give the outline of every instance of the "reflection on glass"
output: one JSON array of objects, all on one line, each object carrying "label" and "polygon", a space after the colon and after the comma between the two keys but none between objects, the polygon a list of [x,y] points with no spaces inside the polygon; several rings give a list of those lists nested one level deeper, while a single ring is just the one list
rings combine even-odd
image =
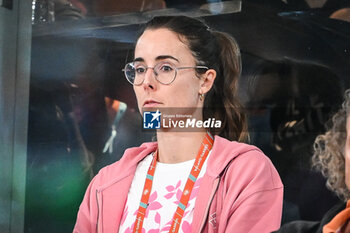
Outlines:
[{"label": "reflection on glass", "polygon": [[[247,4],[261,1],[249,0],[245,1],[179,0],[32,0],[32,21],[33,27],[28,142],[28,156],[26,198],[25,232],[30,233],[50,232],[65,233],[71,232],[82,197],[91,178],[102,167],[119,159],[126,148],[139,145],[145,141],[151,141],[152,135],[145,135],[140,129],[141,120],[131,86],[126,81],[121,71],[125,63],[132,60],[132,47],[138,26],[154,15],[178,14],[199,17],[205,16],[205,20],[236,36],[242,48],[244,72],[259,71],[253,84],[249,78],[243,76],[242,80],[253,90],[254,98],[247,99],[254,105],[250,112],[251,116],[252,141],[260,146],[275,161],[280,173],[286,172],[284,176],[295,182],[290,171],[293,164],[300,170],[301,156],[304,161],[307,157],[288,149],[291,145],[308,146],[310,142],[303,137],[292,144],[290,139],[299,139],[300,129],[301,115],[285,115],[289,112],[296,113],[294,106],[309,110],[311,105],[306,108],[299,107],[311,101],[311,94],[327,97],[334,106],[337,98],[318,88],[315,84],[326,84],[326,90],[330,91],[331,72],[327,72],[314,65],[307,67],[303,59],[313,62],[320,62],[339,74],[348,74],[347,65],[349,52],[348,39],[345,35],[345,23],[336,25],[337,21],[319,17],[303,11],[296,14],[292,5],[287,8],[286,1],[262,1],[266,4],[259,7]],[[294,90],[305,90],[305,98],[293,102],[290,93]],[[303,63],[287,65],[280,61],[287,57]],[[299,208],[302,204],[290,202],[288,209]],[[257,69],[255,65],[261,60],[265,61],[262,69]],[[321,215],[323,211],[313,211],[309,216]],[[304,217],[308,209],[304,208],[298,216]],[[309,119],[316,120],[315,112],[311,112]],[[271,145],[273,134],[284,137],[275,137],[273,148]],[[312,83],[302,88],[301,82],[308,82]],[[290,197],[294,197],[293,192],[286,192]],[[249,98],[249,90],[243,93]],[[289,134],[292,128],[297,134]],[[311,201],[305,197],[306,205]],[[276,104],[278,111],[272,111]],[[300,187],[296,183],[294,191]],[[275,11],[264,11],[268,8]],[[292,151],[287,155],[286,150]],[[294,76],[288,74],[299,74]]]}]

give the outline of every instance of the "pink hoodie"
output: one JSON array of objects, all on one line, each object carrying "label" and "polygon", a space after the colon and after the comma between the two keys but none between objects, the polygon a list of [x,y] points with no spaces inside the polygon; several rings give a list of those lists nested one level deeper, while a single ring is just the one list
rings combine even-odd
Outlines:
[{"label": "pink hoodie", "polygon": [[[279,229],[281,220],[283,196],[283,186],[278,174],[270,160],[256,147],[242,143],[232,142],[215,135],[215,140],[208,163],[206,172],[202,180],[198,195],[196,200],[192,225],[192,233],[200,232],[217,233],[229,232],[234,233],[267,233]],[[79,210],[75,227],[73,233],[118,233],[121,220],[128,193],[138,162],[157,149],[157,142],[152,143],[144,143],[140,147],[127,149],[121,160],[102,169],[89,185]]]}]

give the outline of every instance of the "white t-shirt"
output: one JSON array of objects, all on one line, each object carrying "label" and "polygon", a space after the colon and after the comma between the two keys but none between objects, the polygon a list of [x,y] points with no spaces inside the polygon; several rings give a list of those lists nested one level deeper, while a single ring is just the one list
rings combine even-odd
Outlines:
[{"label": "white t-shirt", "polygon": [[[175,164],[157,163],[153,180],[152,190],[149,199],[149,203],[143,225],[142,233],[154,233],[169,232],[171,225],[173,216],[176,210],[185,185],[195,160],[195,159]],[[150,154],[138,164],[128,195],[121,222],[120,224],[119,233],[132,233],[146,177],[147,172],[153,158],[152,154]],[[187,233],[191,232],[191,227],[193,216],[195,200],[197,196],[200,184],[203,176],[206,170],[207,164],[210,154],[208,156],[196,181],[194,186],[180,226],[179,232]]]}]

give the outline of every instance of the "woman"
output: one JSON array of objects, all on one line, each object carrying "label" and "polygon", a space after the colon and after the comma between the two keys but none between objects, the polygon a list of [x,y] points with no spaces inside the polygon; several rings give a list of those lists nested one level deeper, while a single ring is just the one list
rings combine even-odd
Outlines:
[{"label": "woman", "polygon": [[333,191],[342,199],[347,202],[346,207],[344,205],[336,206],[325,215],[320,225],[318,232],[322,232],[326,233],[335,232],[341,233],[350,232],[350,226],[349,222],[350,218],[350,168],[350,134],[346,134],[350,129],[349,113],[350,111],[350,89],[345,92],[345,100],[340,110],[332,118],[333,125],[331,129],[326,132],[326,134],[318,136],[315,142],[315,153],[313,157],[313,164],[327,179],[327,187]]},{"label": "woman", "polygon": [[317,137],[314,144],[315,151],[312,160],[313,166],[323,174],[327,179],[327,187],[338,195],[343,200],[348,202],[346,203],[342,203],[331,208],[324,216],[320,222],[300,221],[295,221],[284,225],[278,232],[283,233],[346,233],[350,232],[350,226],[349,222],[350,218],[350,151],[350,133],[346,133],[350,131],[350,88],[345,93],[345,100],[342,105],[342,107],[332,118],[332,126],[326,133]]},{"label": "woman", "polygon": [[137,40],[133,62],[126,65],[124,70],[127,80],[133,85],[140,112],[148,108],[180,109],[182,115],[195,115],[202,121],[211,118],[220,119],[222,123],[218,130],[201,128],[193,132],[179,131],[175,128],[161,128],[157,130],[157,142],[143,144],[139,147],[126,150],[121,160],[101,170],[90,184],[80,207],[74,232],[243,232],[270,232],[279,228],[282,209],[283,187],[277,172],[268,158],[257,148],[237,141],[244,141],[247,137],[246,122],[236,95],[236,88],[241,66],[238,46],[232,38],[224,33],[213,31],[200,21],[184,16],[156,17],[146,24],[144,29]]}]

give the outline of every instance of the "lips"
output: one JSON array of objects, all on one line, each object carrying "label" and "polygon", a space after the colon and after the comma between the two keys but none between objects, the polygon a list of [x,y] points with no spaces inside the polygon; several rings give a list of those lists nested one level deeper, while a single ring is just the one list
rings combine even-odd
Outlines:
[{"label": "lips", "polygon": [[154,100],[146,100],[143,105],[144,108],[154,107],[162,103],[159,102]]}]

